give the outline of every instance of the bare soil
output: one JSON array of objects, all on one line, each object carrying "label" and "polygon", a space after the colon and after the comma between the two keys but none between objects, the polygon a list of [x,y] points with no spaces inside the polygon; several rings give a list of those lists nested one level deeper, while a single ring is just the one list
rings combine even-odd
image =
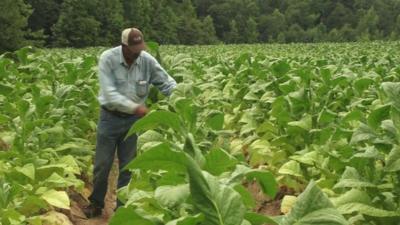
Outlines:
[{"label": "bare soil", "polygon": [[282,215],[282,213],[280,209],[282,200],[285,195],[292,195],[296,192],[284,186],[280,187],[278,192],[274,199],[271,198],[265,195],[262,191],[257,182],[246,183],[245,185],[252,195],[256,203],[256,206],[254,210],[255,212],[269,216],[275,216]]},{"label": "bare soil", "polygon": [[107,225],[110,219],[114,213],[114,210],[116,206],[116,189],[118,174],[118,167],[117,161],[115,161],[112,169],[109,176],[108,185],[108,190],[105,199],[105,205],[102,216],[95,218],[87,219],[82,210],[85,206],[89,204],[88,198],[92,190],[92,186],[90,182],[86,182],[86,186],[82,193],[72,192],[70,193],[71,205],[71,209],[68,216],[74,225]]}]

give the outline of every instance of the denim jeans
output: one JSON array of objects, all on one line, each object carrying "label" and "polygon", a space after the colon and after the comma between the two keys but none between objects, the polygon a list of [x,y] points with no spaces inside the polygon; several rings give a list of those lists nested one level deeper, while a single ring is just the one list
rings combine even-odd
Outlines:
[{"label": "denim jeans", "polygon": [[[113,164],[115,152],[117,152],[119,167],[119,175],[117,189],[126,186],[129,182],[132,174],[126,170],[122,170],[136,155],[137,139],[137,135],[133,135],[124,141],[124,139],[131,126],[138,120],[138,117],[133,115],[128,117],[119,117],[101,108],[99,121],[97,129],[97,139],[94,163],[93,180],[93,191],[89,198],[91,203],[98,207],[104,208],[104,199],[107,191],[108,183],[108,177]],[[119,201],[117,201],[117,208],[123,204]]]}]

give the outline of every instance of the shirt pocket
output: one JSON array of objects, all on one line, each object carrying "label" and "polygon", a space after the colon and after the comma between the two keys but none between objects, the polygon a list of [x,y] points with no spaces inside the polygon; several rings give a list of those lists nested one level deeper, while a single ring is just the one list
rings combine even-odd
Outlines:
[{"label": "shirt pocket", "polygon": [[148,85],[149,87],[147,80],[140,80],[136,81],[136,92],[139,97],[143,97],[147,95],[148,91]]},{"label": "shirt pocket", "polygon": [[127,80],[127,76],[126,71],[123,70],[125,69],[118,69],[114,71],[115,83],[120,85],[126,82]]}]

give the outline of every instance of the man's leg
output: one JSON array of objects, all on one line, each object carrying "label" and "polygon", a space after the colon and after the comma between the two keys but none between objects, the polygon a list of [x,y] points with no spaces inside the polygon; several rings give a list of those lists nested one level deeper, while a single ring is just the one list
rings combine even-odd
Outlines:
[{"label": "man's leg", "polygon": [[104,199],[107,191],[108,183],[108,178],[113,162],[116,148],[117,138],[114,132],[115,128],[113,125],[113,120],[107,113],[102,110],[97,130],[97,137],[95,157],[94,161],[93,182],[93,189],[92,193],[89,198],[91,205],[87,210],[87,213],[84,209],[86,216],[91,217],[98,216],[99,209],[104,208]]},{"label": "man's leg", "polygon": [[[131,118],[127,123],[128,124],[126,132],[121,138],[117,145],[117,152],[119,164],[119,172],[118,183],[117,187],[118,189],[127,185],[128,185],[129,182],[131,178],[131,172],[128,170],[123,170],[124,167],[136,156],[137,140],[137,135],[135,134],[129,137],[125,140],[124,140],[126,135],[130,128],[136,120]],[[117,199],[117,208],[123,205],[122,202]]]}]

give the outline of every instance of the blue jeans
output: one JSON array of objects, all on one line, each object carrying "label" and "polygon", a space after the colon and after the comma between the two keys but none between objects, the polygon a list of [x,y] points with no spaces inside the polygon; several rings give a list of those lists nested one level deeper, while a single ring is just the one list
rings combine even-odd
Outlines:
[{"label": "blue jeans", "polygon": [[[114,159],[115,152],[117,151],[119,166],[118,188],[126,186],[129,182],[132,174],[126,170],[122,170],[136,155],[137,139],[137,135],[131,135],[128,139],[124,140],[125,137],[130,128],[139,118],[133,115],[128,117],[119,117],[101,108],[97,131],[97,139],[94,163],[93,180],[93,191],[89,198],[91,203],[98,207],[104,208],[104,199],[107,191],[108,183],[108,178]],[[119,201],[117,201],[117,208],[123,204]]]}]

